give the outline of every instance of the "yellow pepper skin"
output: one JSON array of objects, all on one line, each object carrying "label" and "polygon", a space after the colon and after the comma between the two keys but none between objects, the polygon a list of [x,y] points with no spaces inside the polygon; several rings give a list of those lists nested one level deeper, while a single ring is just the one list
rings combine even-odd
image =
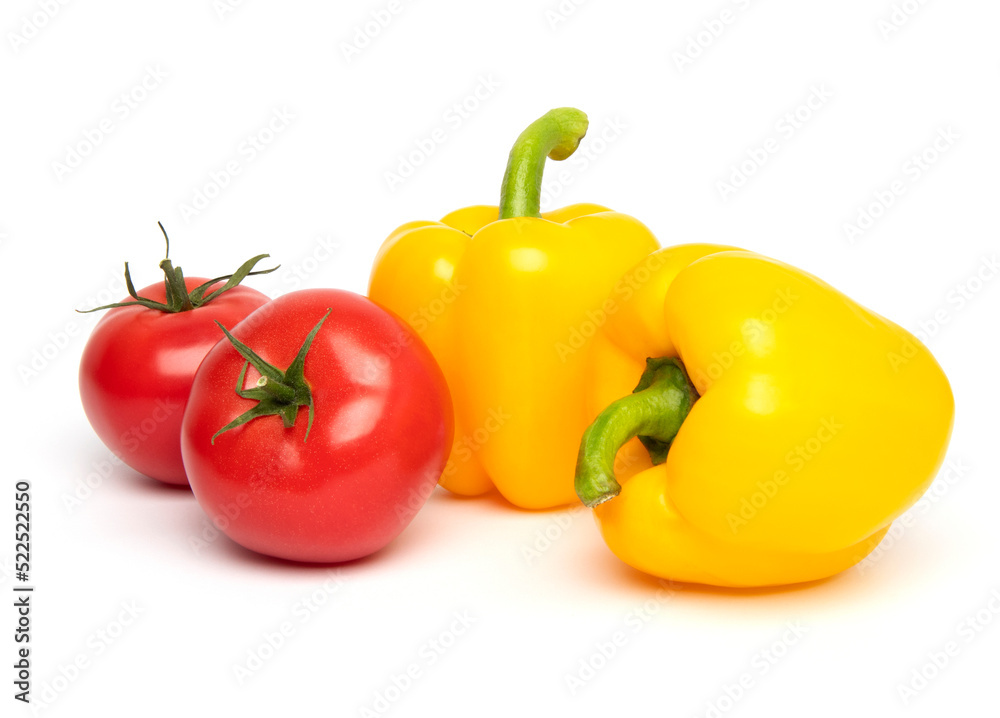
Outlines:
[{"label": "yellow pepper skin", "polygon": [[428,345],[447,377],[455,408],[457,439],[440,484],[456,494],[474,496],[496,488],[510,503],[525,509],[545,509],[577,502],[572,478],[580,435],[596,414],[587,411],[587,352],[572,348],[574,329],[593,332],[606,299],[627,269],[660,247],[652,233],[637,220],[598,205],[578,204],[543,214],[537,212],[544,157],[561,160],[570,155],[586,131],[586,116],[574,109],[552,111],[526,130],[512,150],[500,206],[477,206],[454,212],[438,222],[409,223],[389,235],[375,261],[369,287],[369,298],[406,320]]},{"label": "yellow pepper skin", "polygon": [[[578,464],[577,493],[591,507],[607,545],[625,562],[645,572],[672,580],[735,587],[783,585],[829,577],[855,564],[876,547],[893,520],[914,504],[931,483],[944,457],[953,424],[954,402],[948,379],[927,349],[912,335],[806,272],[754,253],[711,245],[686,245],[657,251],[643,262],[650,269],[647,284],[612,316],[589,348],[589,371],[600,378],[590,392],[591,412],[606,408],[584,435]],[[652,437],[652,452],[666,450],[665,462],[653,467],[635,436]],[[640,375],[648,386],[631,394]],[[620,493],[613,461],[618,454]]]}]

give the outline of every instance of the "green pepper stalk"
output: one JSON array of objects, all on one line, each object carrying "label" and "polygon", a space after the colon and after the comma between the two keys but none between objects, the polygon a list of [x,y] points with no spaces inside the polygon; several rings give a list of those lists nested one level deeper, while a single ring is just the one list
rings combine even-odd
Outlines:
[{"label": "green pepper stalk", "polygon": [[672,358],[649,358],[644,372],[632,394],[619,399],[608,406],[587,429],[582,438],[576,471],[575,487],[578,496],[585,505],[592,508],[617,496],[621,488],[614,475],[615,458],[620,448],[636,435],[646,448],[654,465],[662,464],[666,460],[670,445],[698,397],[681,362]]},{"label": "green pepper stalk", "polygon": [[502,185],[499,218],[504,219],[516,217],[539,217],[542,180],[546,157],[558,161],[564,160],[574,153],[587,131],[589,122],[586,114],[574,108],[558,108],[550,111],[527,127],[517,139],[510,153]]}]

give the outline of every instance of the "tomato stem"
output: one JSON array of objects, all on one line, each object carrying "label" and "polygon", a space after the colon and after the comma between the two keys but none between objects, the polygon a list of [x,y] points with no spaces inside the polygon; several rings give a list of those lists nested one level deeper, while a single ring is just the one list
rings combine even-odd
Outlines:
[{"label": "tomato stem", "polygon": [[261,389],[277,401],[290,402],[294,399],[295,393],[293,388],[284,384],[275,381],[271,381],[265,376],[260,376],[255,385]]},{"label": "tomato stem", "polygon": [[[127,290],[132,300],[105,305],[86,310],[76,310],[81,313],[86,313],[127,306],[139,306],[169,313],[176,313],[196,309],[210,302],[225,292],[240,284],[246,277],[274,272],[281,265],[265,270],[253,270],[261,260],[271,255],[265,254],[257,255],[243,264],[232,274],[214,278],[196,287],[189,292],[186,286],[183,273],[180,267],[174,267],[169,257],[169,239],[162,223],[158,222],[166,242],[166,257],[158,264],[164,275],[166,302],[159,302],[138,295],[132,281],[128,262],[125,263],[125,277]],[[206,295],[209,288],[222,281],[226,281],[223,286]]]},{"label": "tomato stem", "polygon": [[[308,437],[314,418],[314,407],[311,389],[304,375],[304,361],[315,337],[331,312],[329,307],[326,312],[306,337],[295,358],[286,370],[282,371],[264,360],[255,352],[237,339],[220,323],[216,322],[230,342],[245,360],[237,381],[235,391],[241,398],[256,400],[257,404],[218,430],[211,438],[212,445],[219,435],[262,416],[281,416],[285,428],[293,428],[300,406],[308,406],[309,416],[304,442]],[[248,365],[253,365],[261,375],[252,389],[243,389]]]}]

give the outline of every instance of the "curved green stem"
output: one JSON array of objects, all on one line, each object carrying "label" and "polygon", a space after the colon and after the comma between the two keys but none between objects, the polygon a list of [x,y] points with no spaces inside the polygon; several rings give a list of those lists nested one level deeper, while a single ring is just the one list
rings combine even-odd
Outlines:
[{"label": "curved green stem", "polygon": [[[265,270],[254,270],[255,266],[269,254],[258,255],[245,262],[232,274],[214,278],[188,291],[183,272],[179,266],[175,267],[169,257],[169,239],[162,223],[158,223],[166,242],[166,257],[158,264],[164,275],[165,302],[160,302],[138,295],[131,278],[128,262],[125,263],[125,278],[127,291],[132,299],[84,310],[76,310],[80,313],[86,313],[121,307],[138,306],[169,313],[174,313],[193,310],[203,306],[225,292],[240,284],[246,277],[274,272],[281,265]],[[207,290],[222,281],[226,281],[223,285],[206,295]]]},{"label": "curved green stem", "polygon": [[515,217],[539,217],[542,178],[546,157],[559,161],[572,155],[587,132],[588,122],[586,114],[574,108],[558,108],[550,111],[534,122],[518,137],[510,153],[502,185],[499,218],[504,219]]},{"label": "curved green stem", "polygon": [[[314,406],[311,388],[303,373],[305,358],[317,334],[333,309],[329,308],[323,316],[307,335],[296,356],[287,369],[283,371],[266,361],[250,348],[235,337],[220,322],[216,322],[232,345],[245,360],[236,384],[235,393],[242,398],[255,400],[259,402],[218,430],[210,439],[213,446],[218,436],[260,417],[269,416],[280,416],[286,429],[294,427],[300,406],[308,407],[308,424],[303,441],[307,440],[314,418]],[[253,365],[261,375],[253,388],[244,390],[243,386],[248,365]]]},{"label": "curved green stem", "polygon": [[586,430],[582,439],[577,462],[575,482],[576,493],[586,506],[594,507],[617,496],[621,488],[614,475],[614,462],[619,449],[632,438],[638,436],[648,451],[655,466],[664,462],[670,445],[698,397],[680,361],[672,358],[650,358],[639,383],[632,394],[617,400],[608,406]]}]

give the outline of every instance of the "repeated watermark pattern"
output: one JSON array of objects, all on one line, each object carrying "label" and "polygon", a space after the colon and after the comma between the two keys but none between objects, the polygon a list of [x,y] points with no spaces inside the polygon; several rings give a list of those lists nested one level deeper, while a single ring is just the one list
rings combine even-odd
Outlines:
[{"label": "repeated watermark pattern", "polygon": [[444,145],[491,99],[502,86],[492,73],[478,75],[473,89],[453,103],[442,113],[439,123],[427,132],[413,140],[411,148],[397,155],[392,168],[384,172],[384,177],[388,190],[394,191],[408,180]]},{"label": "repeated watermark pattern", "polygon": [[442,473],[442,478],[450,477],[458,470],[458,466],[473,460],[490,439],[504,427],[513,416],[500,406],[489,408],[486,416],[481,425],[471,431],[455,436],[451,453],[448,461]]},{"label": "repeated watermark pattern", "polygon": [[288,643],[297,633],[299,629],[313,619],[315,615],[329,603],[332,597],[344,588],[346,582],[340,569],[327,570],[325,580],[317,587],[301,597],[290,608],[290,617],[271,629],[264,631],[245,652],[241,659],[233,663],[231,667],[233,675],[238,684],[242,686],[262,670]]},{"label": "repeated watermark pattern", "polygon": [[[981,257],[973,271],[946,291],[943,303],[922,319],[917,321],[911,332],[924,344],[930,344],[953,320],[988,288],[1000,273],[1000,265],[995,254]],[[887,360],[894,371],[898,372],[910,362],[921,350],[910,338],[904,338],[897,351],[892,351],[887,354]]]},{"label": "repeated watermark pattern", "polygon": [[964,651],[981,637],[1000,616],[1000,587],[994,587],[978,607],[963,617],[955,626],[952,637],[928,651],[918,664],[912,667],[904,679],[897,681],[895,688],[896,696],[904,706],[908,706],[916,699],[941,675],[949,669]]},{"label": "repeated watermark pattern", "polygon": [[877,21],[876,26],[883,39],[889,40],[908,24],[913,17],[927,4],[928,0],[905,0],[893,4],[888,13]]},{"label": "repeated watermark pattern", "polygon": [[371,702],[361,707],[359,713],[362,718],[376,718],[387,714],[422,679],[427,675],[429,669],[439,662],[447,653],[451,651],[480,619],[468,610],[461,610],[453,613],[446,626],[420,645],[416,650],[414,659],[398,672],[390,674],[385,685],[375,691]]},{"label": "repeated watermark pattern", "polygon": [[774,124],[773,128],[776,135],[770,135],[759,143],[744,150],[747,158],[732,164],[726,178],[716,182],[716,188],[722,200],[727,203],[741,189],[785,146],[814,118],[816,114],[832,100],[833,94],[823,82],[811,85],[809,93],[804,100],[780,116]]},{"label": "repeated watermark pattern", "polygon": [[624,275],[615,285],[610,295],[599,308],[586,310],[583,320],[578,324],[569,328],[564,341],[557,341],[554,345],[554,350],[559,358],[564,363],[572,356],[585,347],[607,322],[627,304],[640,289],[656,276],[656,272],[664,266],[665,261],[661,253],[651,253],[641,264]]},{"label": "repeated watermark pattern", "polygon": [[220,506],[221,514],[211,518],[204,516],[201,530],[197,533],[188,537],[188,543],[196,555],[200,555],[225,533],[229,527],[251,503],[250,495],[241,491],[236,496],[233,501],[227,502]]},{"label": "repeated watermark pattern", "polygon": [[952,459],[947,461],[932,484],[916,504],[893,522],[889,530],[875,549],[856,565],[859,573],[865,574],[876,566],[921,517],[926,515],[929,511],[951,492],[952,488],[962,480],[973,468],[969,465],[964,463],[962,459]]},{"label": "repeated watermark pattern", "polygon": [[791,287],[776,289],[772,303],[758,315],[743,322],[741,326],[741,338],[732,342],[723,350],[713,352],[711,362],[702,367],[689,368],[690,376],[697,386],[707,386],[713,381],[717,381],[743,356],[752,348],[771,341],[774,323],[794,307],[801,298]]},{"label": "repeated watermark pattern", "polygon": [[544,11],[544,17],[550,29],[554,31],[559,29],[572,18],[581,7],[587,4],[590,0],[561,0]]},{"label": "repeated watermark pattern", "polygon": [[228,16],[244,5],[247,0],[212,0],[212,8],[219,20],[226,20]]},{"label": "repeated watermark pattern", "polygon": [[[43,340],[29,350],[28,355],[17,364],[16,371],[22,386],[29,387],[78,339],[87,335],[89,328],[99,320],[97,313],[92,314],[75,314],[59,326],[47,332]],[[110,274],[107,283],[98,291],[82,300],[75,307],[79,312],[119,301],[126,293],[126,285],[123,276],[119,274]]]},{"label": "repeated watermark pattern", "polygon": [[683,47],[673,50],[670,56],[678,72],[683,72],[688,69],[712,47],[720,40],[732,25],[736,23],[751,6],[753,0],[732,0],[703,21],[697,29],[686,37]]},{"label": "repeated watermark pattern", "polygon": [[759,683],[762,678],[767,675],[792,652],[792,650],[810,630],[798,620],[786,622],[782,634],[759,650],[750,658],[748,668],[743,671],[730,682],[724,683],[718,694],[707,702],[703,714],[705,718],[719,718],[733,711],[736,707]]},{"label": "repeated watermark pattern", "polygon": [[[61,492],[60,500],[68,514],[73,514],[100,489],[119,467],[126,463],[123,458],[109,450],[105,458],[91,463],[91,470],[84,476],[76,480],[71,490]],[[184,408],[181,403],[168,398],[159,398],[154,401],[154,407],[148,416],[133,424],[120,435],[119,440],[130,456],[141,448],[143,444],[157,432],[160,426]]]},{"label": "repeated watermark pattern", "polygon": [[549,520],[543,528],[536,529],[529,540],[521,545],[520,552],[528,566],[535,566],[542,556],[561,540],[581,516],[589,516],[590,510],[581,505],[568,510],[558,512]]},{"label": "repeated watermark pattern", "polygon": [[61,12],[64,6],[68,5],[71,0],[37,0],[37,10],[22,17],[16,28],[11,29],[7,35],[8,42],[13,52],[17,54],[37,38],[41,33]]},{"label": "repeated watermark pattern", "polygon": [[310,278],[339,253],[342,247],[341,241],[329,233],[315,235],[310,248],[294,262],[281,262],[281,269],[275,273],[280,283],[278,287],[270,292],[272,298],[309,286]]},{"label": "repeated watermark pattern", "polygon": [[372,10],[368,18],[354,27],[349,37],[341,42],[339,46],[341,55],[348,64],[352,63],[370,47],[376,39],[382,35],[394,22],[397,17],[413,4],[413,0],[389,0],[383,7]]},{"label": "repeated watermark pattern", "polygon": [[619,118],[606,118],[599,126],[589,130],[586,138],[570,158],[551,166],[544,176],[540,198],[540,206],[543,211],[550,209],[566,189],[570,186],[598,160],[622,136],[628,125]]},{"label": "repeated watermark pattern", "polygon": [[898,175],[874,191],[869,199],[856,209],[852,220],[842,223],[842,230],[850,244],[854,244],[876,225],[907,191],[925,176],[955,144],[961,136],[952,125],[938,129],[933,139],[922,148],[908,157],[902,164]]},{"label": "repeated watermark pattern", "polygon": [[672,599],[676,593],[675,582],[660,579],[657,591],[640,605],[628,610],[622,619],[621,626],[602,639],[593,643],[593,648],[584,656],[579,659],[577,665],[571,670],[564,673],[563,680],[571,695],[576,695],[587,687],[614,660]]},{"label": "repeated watermark pattern", "polygon": [[178,203],[177,209],[182,219],[187,223],[200,216],[233,182],[240,175],[291,126],[297,117],[285,106],[272,108],[270,116],[264,123],[238,143],[234,154],[217,168],[210,171],[207,179],[190,192],[188,200]]},{"label": "repeated watermark pattern", "polygon": [[141,78],[125,90],[118,94],[111,103],[108,112],[98,120],[80,131],[78,139],[72,141],[66,145],[60,158],[51,163],[52,170],[57,180],[62,182],[77,170],[116,132],[120,129],[122,123],[129,119],[165,81],[169,76],[160,64],[147,64]]},{"label": "repeated watermark pattern", "polygon": [[839,434],[844,427],[831,416],[821,419],[818,427],[810,437],[790,449],[784,456],[784,466],[775,470],[771,476],[756,482],[754,491],[747,495],[739,497],[738,508],[726,514],[726,519],[732,533],[736,534],[761,514],[780,491],[793,480],[794,476],[800,472]]},{"label": "repeated watermark pattern", "polygon": [[94,666],[105,653],[122,640],[124,635],[131,629],[139,617],[145,613],[146,608],[135,600],[126,600],[121,602],[113,618],[86,636],[83,642],[83,647],[69,660],[58,664],[52,677],[47,681],[42,682],[35,688],[29,706],[32,715],[39,715],[55,703],[84,675]]}]

